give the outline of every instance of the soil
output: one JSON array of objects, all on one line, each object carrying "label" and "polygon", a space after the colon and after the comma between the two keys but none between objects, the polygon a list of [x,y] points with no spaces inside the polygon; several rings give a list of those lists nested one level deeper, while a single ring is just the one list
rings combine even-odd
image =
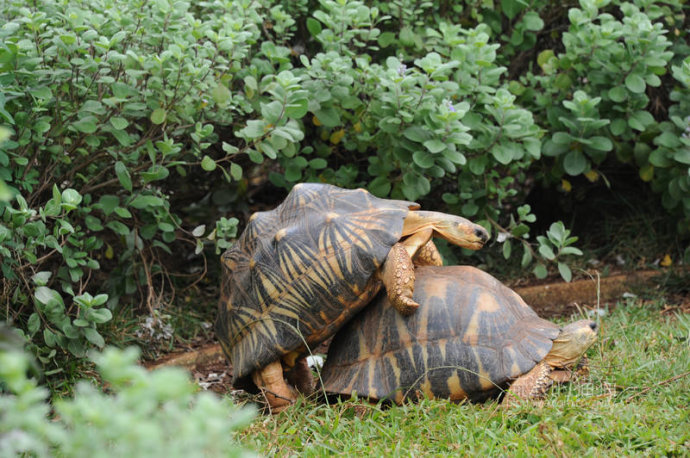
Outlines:
[{"label": "soil", "polygon": [[[556,318],[593,313],[597,310],[612,309],[618,299],[628,296],[638,296],[656,285],[655,278],[665,274],[657,269],[632,273],[621,273],[602,278],[594,277],[588,280],[579,280],[568,283],[561,281],[553,281],[549,283],[515,287],[514,289],[543,318]],[[196,382],[202,389],[214,391],[219,394],[229,394],[234,397],[244,395],[240,390],[234,390],[231,384],[232,370],[225,358],[219,345],[215,343],[203,345],[197,348],[168,354],[155,361],[145,362],[144,366],[151,369],[167,366],[179,366],[188,369]],[[690,312],[690,297],[680,295],[670,302],[674,306],[668,306],[661,313]],[[329,342],[325,342],[314,353],[325,354]]]}]

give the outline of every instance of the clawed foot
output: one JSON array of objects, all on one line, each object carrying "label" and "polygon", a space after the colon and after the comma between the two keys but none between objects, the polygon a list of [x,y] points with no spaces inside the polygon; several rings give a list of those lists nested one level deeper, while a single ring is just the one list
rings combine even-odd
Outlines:
[{"label": "clawed foot", "polygon": [[268,403],[271,413],[279,413],[296,401],[297,397],[296,391],[285,382],[283,374],[283,369],[280,361],[275,361],[265,367],[252,373],[252,379],[257,387],[261,390]]},{"label": "clawed foot", "polygon": [[419,304],[409,297],[401,296],[396,296],[391,299],[389,295],[389,299],[398,312],[405,316],[415,313],[419,305]]}]

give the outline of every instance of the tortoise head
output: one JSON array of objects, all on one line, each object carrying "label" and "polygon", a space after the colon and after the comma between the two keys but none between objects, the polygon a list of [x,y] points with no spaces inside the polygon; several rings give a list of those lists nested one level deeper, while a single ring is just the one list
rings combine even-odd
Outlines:
[{"label": "tortoise head", "polygon": [[553,346],[551,350],[543,360],[553,367],[571,367],[576,361],[580,359],[593,343],[597,340],[598,334],[598,325],[594,321],[588,320],[581,320],[570,324],[562,328],[560,333],[554,341]]},{"label": "tortoise head", "polygon": [[442,238],[460,247],[475,250],[481,249],[489,238],[489,234],[485,228],[462,217],[446,213],[430,211],[410,211],[405,221],[403,231],[403,235],[408,235],[419,230],[433,229],[433,236]]},{"label": "tortoise head", "polygon": [[[436,220],[433,226],[435,234],[458,246],[469,249],[476,250],[481,249],[488,240],[489,236],[488,232],[485,228],[462,217],[455,215],[440,213],[436,213]],[[427,212],[418,212],[422,214]]]}]

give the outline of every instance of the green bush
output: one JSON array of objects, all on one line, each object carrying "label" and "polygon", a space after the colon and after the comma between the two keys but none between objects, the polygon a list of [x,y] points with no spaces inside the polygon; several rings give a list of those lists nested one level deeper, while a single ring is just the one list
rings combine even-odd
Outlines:
[{"label": "green bush", "polygon": [[[233,0],[185,1],[100,0],[88,1],[47,0],[36,3],[0,0],[0,185],[0,293],[7,317],[32,338],[32,350],[51,374],[82,360],[87,350],[104,346],[111,324],[127,306],[141,303],[152,317],[178,285],[173,270],[228,247],[249,208],[254,185],[266,180],[286,190],[299,181],[322,181],[348,187],[364,186],[379,196],[419,200],[425,207],[464,215],[492,228],[506,258],[515,258],[541,278],[552,268],[569,280],[568,256],[581,254],[564,224],[555,222],[543,236],[530,233],[536,216],[525,200],[529,181],[540,179],[555,189],[572,176],[605,177],[601,167],[606,162],[634,164],[684,231],[690,220],[688,137],[688,63],[684,11],[681,2],[581,0],[579,8],[542,0],[514,0],[466,5],[458,2],[398,0],[392,2],[331,0],[283,2]],[[653,109],[668,99],[668,112]]]},{"label": "green bush", "polygon": [[[74,397],[69,399],[53,399],[54,412],[46,401],[48,392],[26,375],[29,364],[28,356],[19,349],[0,345],[0,456],[67,456],[71,457],[122,456],[140,457],[161,456],[181,457],[190,456],[244,456],[250,454],[236,443],[232,432],[248,424],[255,412],[249,408],[236,409],[227,398],[221,399],[208,392],[196,393],[196,388],[181,369],[171,368],[149,372],[135,364],[139,353],[133,348],[123,351],[110,348],[99,354],[94,354],[93,358],[104,381],[108,384],[107,393],[101,391],[91,382],[83,381],[78,383]],[[7,329],[2,327],[0,339],[9,338]]]},{"label": "green bush", "polygon": [[[667,6],[661,8],[652,2],[621,3],[612,9],[609,1],[580,0],[581,7],[568,10],[570,27],[561,40],[565,51],[557,54],[551,49],[542,50],[537,59],[542,75],[528,75],[532,88],[526,92],[528,98],[536,102],[534,109],[549,132],[542,152],[556,161],[550,172],[550,179],[583,175],[593,181],[604,173],[597,169],[603,162],[613,160],[634,165],[643,181],[651,182],[653,189],[661,194],[664,207],[679,214],[679,231],[686,233],[690,230],[690,200],[686,197],[690,187],[690,150],[681,135],[688,125],[687,88],[687,65],[672,66],[675,56],[663,24],[652,19],[660,18],[672,23],[680,11],[679,4],[674,11]],[[668,121],[663,118],[666,108],[660,106],[664,88],[662,78],[671,70],[678,86],[669,98]],[[680,48],[687,54],[688,47]],[[657,98],[651,101],[650,94]]]}]

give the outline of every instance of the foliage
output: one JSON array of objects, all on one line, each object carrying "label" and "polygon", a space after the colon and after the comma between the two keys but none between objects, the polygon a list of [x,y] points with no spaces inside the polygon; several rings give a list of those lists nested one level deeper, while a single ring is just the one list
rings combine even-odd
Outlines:
[{"label": "foliage", "polygon": [[232,432],[247,425],[254,413],[250,408],[236,408],[226,399],[220,399],[209,393],[195,393],[196,387],[188,380],[188,376],[180,369],[164,369],[148,372],[135,364],[138,353],[134,348],[122,352],[111,348],[93,356],[103,380],[108,383],[108,393],[103,393],[90,382],[79,382],[73,399],[53,399],[54,414],[46,402],[47,391],[26,375],[28,364],[27,356],[21,350],[1,348],[0,356],[0,456],[16,456],[26,454],[33,456],[186,456],[202,454],[206,456],[244,456],[249,454],[237,444]]},{"label": "foliage", "polygon": [[[543,75],[530,75],[532,90],[526,91],[527,97],[534,98],[542,122],[549,127],[550,134],[544,144],[543,154],[557,159],[549,175],[554,178],[583,175],[593,182],[603,174],[597,167],[614,156],[616,160],[635,165],[643,182],[651,182],[653,189],[662,194],[662,202],[669,211],[680,210],[679,230],[687,232],[690,219],[690,201],[683,199],[683,194],[690,190],[688,167],[690,163],[690,148],[681,139],[681,133],[688,127],[687,112],[687,77],[683,80],[684,64],[671,65],[674,54],[662,22],[653,22],[653,18],[664,15],[672,22],[675,13],[660,11],[647,1],[648,14],[632,3],[620,3],[620,19],[613,15],[608,1],[581,0],[579,8],[571,8],[568,13],[570,25],[562,40],[565,51],[557,55],[550,49],[542,50],[537,59]],[[679,86],[670,98],[669,121],[657,121],[662,111],[659,100],[650,100],[650,94],[658,98],[658,91],[662,89],[662,78],[670,69]]]},{"label": "foliage", "polygon": [[[555,222],[543,236],[531,229],[537,217],[524,201],[536,178],[566,193],[574,176],[605,180],[604,163],[632,164],[686,231],[690,215],[688,153],[689,68],[683,7],[681,2],[580,0],[578,9],[543,0],[489,2],[324,0],[289,2],[231,0],[183,1],[101,0],[85,1],[47,0],[37,4],[0,0],[0,124],[0,263],[5,314],[32,339],[32,350],[51,373],[65,368],[70,355],[82,358],[88,349],[105,345],[108,321],[130,304],[143,304],[153,320],[162,315],[155,310],[171,296],[195,263],[203,276],[207,264],[203,256],[227,249],[254,203],[256,190],[268,182],[286,190],[299,181],[324,181],[347,187],[366,187],[376,195],[419,201],[428,209],[445,210],[474,219],[495,232],[505,258],[515,258],[541,278],[551,269],[570,279],[569,257],[580,254],[565,224]],[[668,100],[668,112],[657,108]]]},{"label": "foliage", "polygon": [[[197,21],[189,3],[120,1],[114,10],[110,2],[76,2],[50,1],[30,9],[20,2],[3,2],[3,14],[8,20],[1,31],[4,43],[0,50],[0,115],[12,137],[0,147],[0,175],[16,198],[9,204],[0,203],[0,245],[4,300],[17,304],[9,318],[26,318],[24,328],[42,352],[59,358],[65,349],[80,357],[89,345],[104,346],[95,325],[109,320],[108,309],[94,310],[108,299],[109,308],[115,308],[121,295],[134,293],[143,286],[151,292],[154,279],[166,273],[157,260],[161,252],[171,254],[174,240],[189,240],[198,245],[203,233],[195,236],[181,227],[181,218],[171,210],[169,176],[185,177],[186,168],[200,165],[207,169],[208,158],[201,153],[219,140],[212,123],[228,123],[235,108],[223,79],[245,58],[258,33],[256,7],[232,2],[204,4],[207,20]],[[93,300],[86,292],[93,274],[105,262],[112,266],[106,295],[98,294]],[[232,235],[237,219],[226,219],[209,236],[222,247]],[[218,166],[238,177],[237,166],[228,155]],[[73,305],[66,310],[62,297],[72,298]],[[149,293],[149,304],[156,299]]]}]

